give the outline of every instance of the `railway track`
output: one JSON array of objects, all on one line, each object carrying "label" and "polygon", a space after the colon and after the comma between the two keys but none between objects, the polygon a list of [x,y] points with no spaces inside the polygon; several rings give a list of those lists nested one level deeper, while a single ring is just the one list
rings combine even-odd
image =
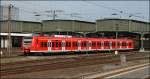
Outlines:
[{"label": "railway track", "polygon": [[[57,62],[63,62],[68,61],[68,59],[76,58],[91,57],[91,56],[94,57],[103,57],[101,58],[105,57],[109,57],[116,56],[110,53],[105,53],[103,54],[88,54],[74,55],[69,55],[57,56],[53,57],[55,56],[48,56],[47,58],[38,60],[32,60],[20,61],[9,63],[1,63],[0,65],[1,69],[4,68],[13,67],[17,65],[17,67],[20,67],[21,64],[21,66],[24,65],[22,66],[26,65],[35,64],[39,64],[40,62],[40,64],[49,62],[53,62],[53,60],[55,64],[55,60]],[[132,55],[135,53],[130,54],[132,53],[122,53],[128,55]]]},{"label": "railway track", "polygon": [[[18,55],[13,55],[15,56],[11,55],[13,56],[0,56],[1,59],[10,58],[17,58],[26,57],[24,55],[20,54]],[[67,54],[61,54],[59,55],[72,55],[83,54],[83,53],[78,53],[76,54],[71,53]],[[134,53],[138,53],[138,51],[132,51],[128,52],[124,52],[124,53],[128,53],[133,52]],[[91,54],[99,54],[99,51],[98,53],[96,52],[94,53],[88,53]],[[59,54],[57,55],[51,55],[52,56],[58,56]],[[47,56],[51,56],[49,55],[47,55]],[[84,53],[84,55],[85,54],[87,53]],[[35,56],[36,56],[36,55],[35,54]]]},{"label": "railway track", "polygon": [[[71,58],[79,58],[93,56],[94,57],[95,56],[108,57],[113,56],[113,54],[109,53],[104,53],[100,54],[87,54],[73,55],[64,55],[50,56],[32,56],[38,58],[38,57],[41,58],[42,57],[46,59],[36,60],[30,60],[20,61],[9,63],[1,63],[0,67],[1,66],[7,66],[12,65],[10,66],[14,65],[18,64],[17,65],[21,64],[34,63],[42,62],[46,62],[50,60],[64,59]],[[25,56],[31,58],[33,57],[31,56]],[[7,57],[6,59],[8,59]],[[18,57],[17,56],[17,58],[18,58]]]},{"label": "railway track", "polygon": [[[116,57],[103,58],[101,57],[87,58],[83,58],[67,59],[60,62],[55,62],[45,61],[44,63],[42,62],[43,63],[33,64],[32,62],[32,65],[29,65],[17,67],[9,68],[9,67],[1,69],[0,72],[1,72],[1,76],[5,76],[10,75],[20,74],[32,72],[36,72],[50,70],[54,70],[68,68],[83,66],[92,65],[100,64],[113,63],[119,63],[120,61],[118,56],[114,56]],[[150,57],[146,57],[142,58],[144,57],[135,56],[133,57],[132,55],[128,55],[128,57],[127,61],[130,61],[142,59],[148,58]]]}]

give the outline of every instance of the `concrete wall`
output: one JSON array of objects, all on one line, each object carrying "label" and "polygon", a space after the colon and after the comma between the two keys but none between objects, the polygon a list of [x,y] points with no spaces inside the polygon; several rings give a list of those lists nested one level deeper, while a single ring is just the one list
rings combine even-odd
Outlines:
[{"label": "concrete wall", "polygon": [[[97,31],[117,31],[115,30],[119,31],[123,31],[138,32],[149,32],[150,30],[149,31],[150,27],[150,23],[140,21],[134,20],[120,19],[100,19],[102,20],[98,20],[97,19],[96,24]],[[117,28],[118,26],[118,30]]]},{"label": "concrete wall", "polygon": [[95,23],[91,22],[80,21],[72,20],[54,20],[56,21],[52,20],[49,20],[41,22],[43,23],[43,30],[44,32],[59,31],[66,31],[81,32],[91,32],[95,31]]},{"label": "concrete wall", "polygon": [[[41,30],[41,23],[37,22],[21,21],[17,21],[13,20],[12,22],[11,20],[11,32],[26,32],[30,33],[35,32],[40,32]],[[0,21],[0,29],[1,27],[0,31],[3,32],[8,32],[8,21]]]},{"label": "concrete wall", "polygon": [[33,22],[22,22],[22,32],[35,33],[41,32],[41,26],[42,24],[41,23]]}]

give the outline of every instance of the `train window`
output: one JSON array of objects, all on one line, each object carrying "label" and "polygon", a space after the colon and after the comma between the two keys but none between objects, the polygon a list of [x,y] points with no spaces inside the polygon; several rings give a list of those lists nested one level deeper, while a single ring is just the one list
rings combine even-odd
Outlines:
[{"label": "train window", "polygon": [[42,43],[41,41],[40,46],[43,47],[43,42]]},{"label": "train window", "polygon": [[96,46],[96,42],[92,42],[92,46],[95,47]]},{"label": "train window", "polygon": [[68,46],[71,47],[71,43],[70,41]]},{"label": "train window", "polygon": [[80,44],[84,47],[86,47],[86,41],[84,41]]},{"label": "train window", "polygon": [[127,43],[126,42],[122,42],[122,46],[127,46]]},{"label": "train window", "polygon": [[109,42],[104,42],[104,46],[109,46]]},{"label": "train window", "polygon": [[130,47],[132,45],[130,41],[129,44]]},{"label": "train window", "polygon": [[75,44],[76,48],[78,45],[78,43],[76,41]]},{"label": "train window", "polygon": [[55,42],[52,42],[52,47],[54,47]]},{"label": "train window", "polygon": [[101,47],[101,42],[98,42],[97,45]]},{"label": "train window", "polygon": [[59,45],[59,43],[57,39],[56,41],[56,47],[60,46]]},{"label": "train window", "polygon": [[68,42],[66,42],[66,47],[68,47]]},{"label": "train window", "polygon": [[87,45],[86,41],[83,43],[85,48]]},{"label": "train window", "polygon": [[47,42],[44,42],[44,47],[47,47]]},{"label": "train window", "polygon": [[83,42],[81,42],[81,46],[83,47]]},{"label": "train window", "polygon": [[24,41],[23,39],[24,44],[28,44],[32,43],[32,37],[24,37]]},{"label": "train window", "polygon": [[61,47],[62,46],[60,41],[59,43],[59,47]]},{"label": "train window", "polygon": [[77,47],[77,42],[73,42],[73,47]]},{"label": "train window", "polygon": [[117,46],[120,46],[120,42],[117,42]]},{"label": "train window", "polygon": [[66,47],[71,47],[71,42],[66,42]]},{"label": "train window", "polygon": [[47,42],[41,42],[41,45],[39,46],[43,47],[47,47]]},{"label": "train window", "polygon": [[115,46],[115,42],[112,42],[112,46]]}]

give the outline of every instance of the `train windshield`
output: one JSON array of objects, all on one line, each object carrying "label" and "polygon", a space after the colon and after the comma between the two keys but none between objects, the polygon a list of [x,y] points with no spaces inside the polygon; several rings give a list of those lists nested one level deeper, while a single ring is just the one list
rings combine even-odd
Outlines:
[{"label": "train windshield", "polygon": [[23,45],[27,44],[31,44],[32,42],[32,37],[24,37],[23,43],[25,44]]}]

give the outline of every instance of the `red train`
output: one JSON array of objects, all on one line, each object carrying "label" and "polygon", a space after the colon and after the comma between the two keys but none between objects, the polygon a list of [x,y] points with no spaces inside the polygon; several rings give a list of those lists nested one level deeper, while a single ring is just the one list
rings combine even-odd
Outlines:
[{"label": "red train", "polygon": [[35,53],[52,53],[61,52],[59,53],[66,52],[77,52],[94,51],[106,51],[123,50],[130,50],[134,48],[134,44],[133,40],[127,39],[119,39],[115,40],[117,39],[100,38],[84,38],[68,37],[57,37],[41,36],[35,36],[31,37],[25,37],[23,42],[22,49],[24,53],[24,54]]}]

